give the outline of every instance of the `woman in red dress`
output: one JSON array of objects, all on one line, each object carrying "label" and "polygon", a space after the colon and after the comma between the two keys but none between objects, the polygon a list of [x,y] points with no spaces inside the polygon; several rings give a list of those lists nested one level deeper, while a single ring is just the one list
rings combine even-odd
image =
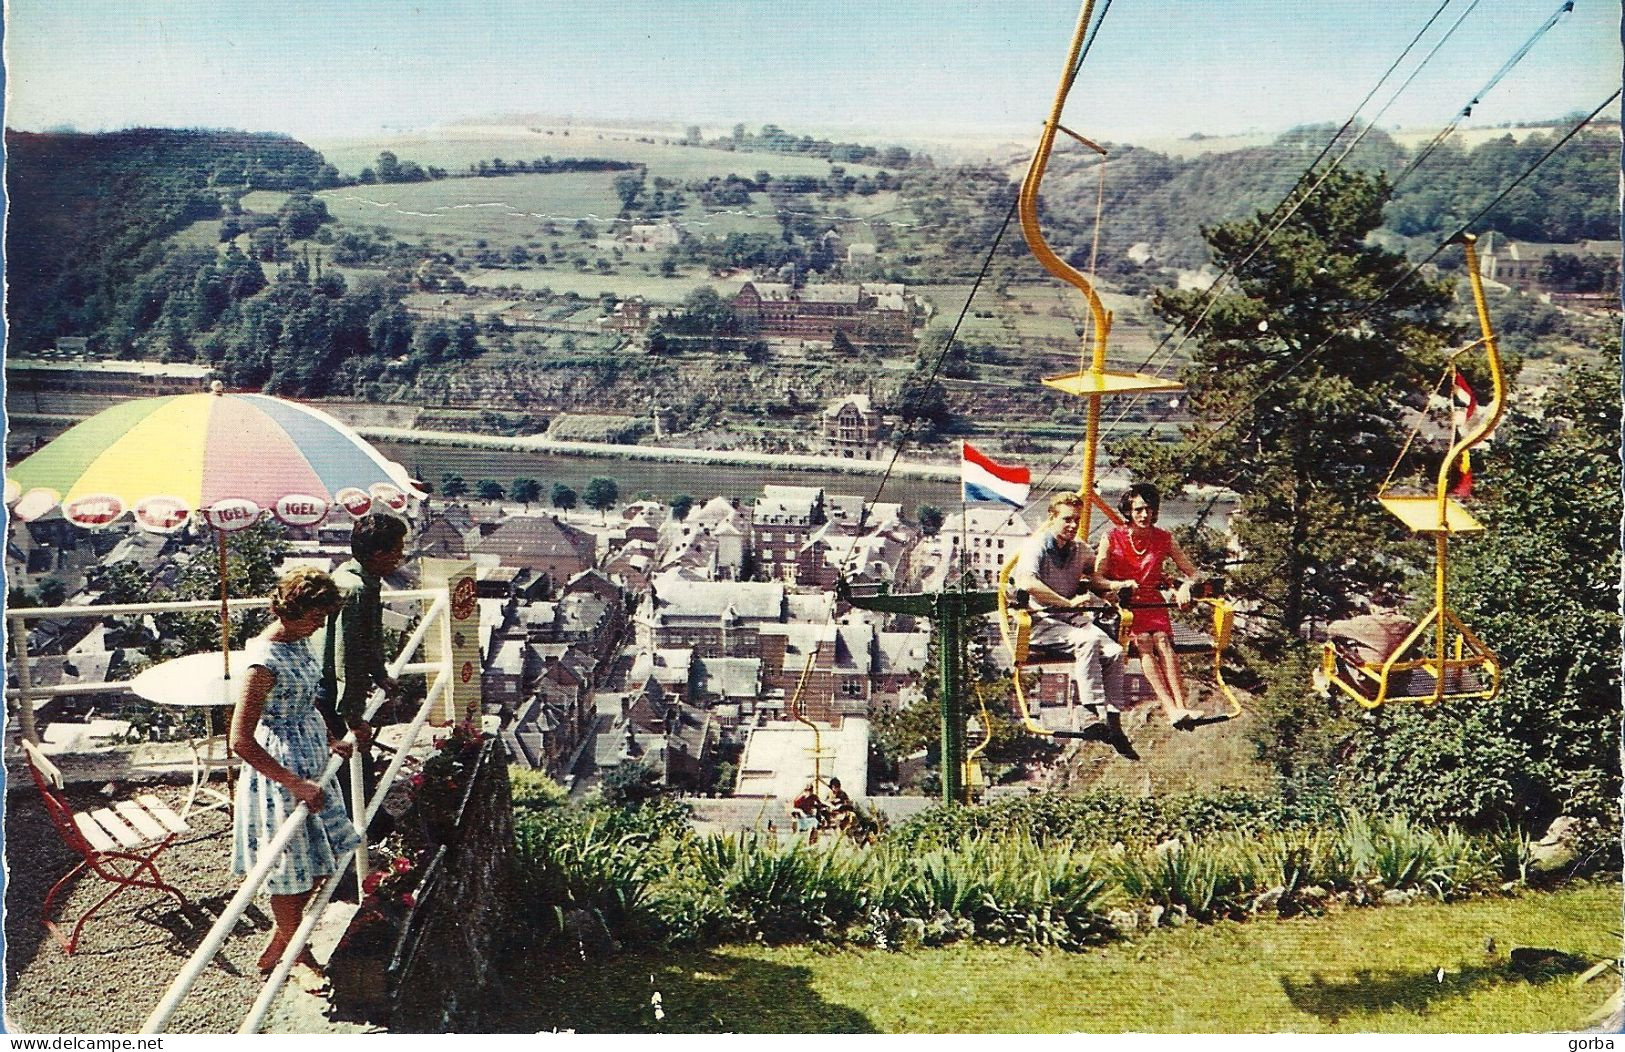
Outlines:
[{"label": "woman in red dress", "polygon": [[1173,646],[1171,624],[1163,592],[1165,560],[1172,560],[1183,577],[1174,600],[1182,608],[1188,606],[1198,572],[1169,532],[1155,526],[1160,508],[1160,491],[1146,482],[1131,485],[1119,501],[1119,508],[1129,525],[1115,527],[1100,539],[1096,559],[1096,570],[1115,589],[1134,588],[1129,606],[1133,613],[1130,638],[1141,660],[1143,672],[1172,726],[1187,730],[1204,713],[1186,707],[1184,682]]}]

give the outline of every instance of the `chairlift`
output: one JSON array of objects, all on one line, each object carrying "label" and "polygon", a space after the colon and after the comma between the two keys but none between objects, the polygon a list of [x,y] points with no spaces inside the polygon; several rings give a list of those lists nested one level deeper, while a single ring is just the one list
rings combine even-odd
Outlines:
[{"label": "chairlift", "polygon": [[[1077,727],[1079,716],[1074,687],[1070,689],[1063,713],[1046,712],[1044,707],[1027,698],[1020,676],[1023,669],[1072,663],[1072,656],[1060,648],[1030,645],[1032,618],[1023,592],[1014,587],[1012,578],[1017,557],[1010,557],[1001,568],[999,579],[999,629],[1012,664],[1016,715],[1027,733],[1064,738],[1085,736]],[[1220,722],[1239,716],[1244,708],[1225,678],[1223,660],[1230,641],[1235,617],[1235,603],[1225,595],[1221,581],[1204,581],[1200,593],[1192,596],[1192,605],[1206,609],[1204,630],[1175,618],[1171,640],[1177,657],[1211,657],[1213,683],[1228,703],[1227,711],[1202,723]],[[1178,609],[1177,602],[1132,603],[1126,590],[1112,605],[1099,606],[1094,613],[1096,624],[1123,647],[1130,660],[1138,656],[1129,646],[1135,609]],[[1113,508],[1105,511],[1116,524],[1122,521]]]},{"label": "chairlift", "polygon": [[1431,493],[1395,493],[1388,487],[1411,442],[1407,441],[1376,499],[1414,533],[1433,536],[1435,544],[1433,605],[1394,646],[1372,638],[1371,624],[1344,622],[1330,630],[1322,648],[1322,661],[1314,676],[1316,687],[1328,692],[1335,687],[1368,710],[1393,702],[1432,704],[1447,700],[1488,700],[1498,695],[1502,669],[1497,657],[1448,605],[1449,538],[1456,535],[1479,533],[1486,529],[1450,491],[1452,466],[1465,463],[1467,452],[1486,438],[1504,414],[1506,387],[1495,336],[1490,322],[1473,235],[1463,234],[1467,270],[1482,337],[1453,356],[1447,371],[1449,391],[1454,389],[1458,358],[1482,347],[1491,376],[1493,407],[1481,422],[1458,433],[1437,469]]}]

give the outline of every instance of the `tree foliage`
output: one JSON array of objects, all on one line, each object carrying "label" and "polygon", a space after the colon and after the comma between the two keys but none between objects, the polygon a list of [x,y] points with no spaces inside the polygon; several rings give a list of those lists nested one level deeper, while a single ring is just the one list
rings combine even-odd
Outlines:
[{"label": "tree foliage", "polygon": [[1475,510],[1489,528],[1454,547],[1452,605],[1503,662],[1503,692],[1495,700],[1431,707],[1385,707],[1355,739],[1350,764],[1362,796],[1376,806],[1479,827],[1509,820],[1541,825],[1561,813],[1581,817],[1597,837],[1617,844],[1620,771],[1621,622],[1618,605],[1621,512],[1619,374],[1582,371],[1564,380],[1535,412],[1514,409],[1479,462],[1481,505]]},{"label": "tree foliage", "polygon": [[93,336],[114,322],[144,296],[135,281],[164,262],[164,241],[194,222],[221,217],[225,204],[249,189],[306,191],[336,184],[339,176],[313,149],[284,136],[224,132],[136,129],[104,135],[6,133],[8,160],[7,187],[12,207],[7,230],[9,343],[31,351],[61,336]]},{"label": "tree foliage", "polygon": [[942,527],[944,520],[944,512],[935,505],[922,503],[918,506],[916,514],[922,533],[928,537],[935,536]]},{"label": "tree foliage", "polygon": [[619,807],[636,808],[659,798],[662,792],[660,772],[648,762],[639,760],[627,760],[605,773],[602,785],[604,803]]},{"label": "tree foliage", "polygon": [[[285,528],[269,518],[248,528],[232,532],[225,540],[228,592],[230,598],[256,598],[268,595],[276,581],[278,568],[291,551]],[[211,535],[193,549],[169,594],[155,593],[151,587],[127,601],[218,600],[220,593],[219,561]],[[174,656],[220,648],[221,622],[218,611],[162,614],[158,618],[162,656]],[[238,649],[265,626],[269,612],[260,609],[232,614],[230,644]]]},{"label": "tree foliage", "polygon": [[594,477],[587,483],[581,498],[588,507],[601,512],[607,511],[615,503],[619,496],[618,485],[614,479],[605,477]]},{"label": "tree foliage", "polygon": [[[1400,529],[1371,498],[1401,450],[1403,407],[1419,403],[1434,375],[1444,342],[1458,331],[1443,318],[1452,298],[1447,285],[1419,278],[1403,281],[1409,269],[1403,257],[1367,243],[1367,235],[1379,225],[1389,186],[1382,177],[1339,170],[1331,174],[1249,262],[1241,264],[1270,220],[1266,214],[1206,230],[1216,265],[1240,267],[1236,281],[1214,301],[1195,337],[1191,364],[1182,371],[1193,419],[1181,442],[1165,447],[1149,440],[1129,444],[1126,460],[1170,491],[1187,482],[1228,486],[1240,495],[1232,526],[1245,558],[1233,575],[1240,592],[1263,599],[1278,618],[1277,645],[1297,636],[1308,621],[1343,616],[1359,598],[1399,583]],[[1195,326],[1209,304],[1206,292],[1161,290],[1153,298],[1156,311],[1183,331]]]}]

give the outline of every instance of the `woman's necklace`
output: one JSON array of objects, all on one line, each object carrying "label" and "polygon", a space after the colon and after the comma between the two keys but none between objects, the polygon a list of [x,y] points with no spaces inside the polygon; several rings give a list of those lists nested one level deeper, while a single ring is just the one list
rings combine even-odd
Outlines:
[{"label": "woman's necklace", "polygon": [[1141,547],[1136,538],[1136,531],[1131,528],[1128,533],[1128,539],[1130,548],[1136,557],[1142,558],[1148,554],[1149,546],[1145,547]]}]

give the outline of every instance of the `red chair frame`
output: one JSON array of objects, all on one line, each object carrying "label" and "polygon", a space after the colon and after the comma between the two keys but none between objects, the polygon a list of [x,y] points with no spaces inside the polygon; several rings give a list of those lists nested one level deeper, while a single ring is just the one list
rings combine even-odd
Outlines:
[{"label": "red chair frame", "polygon": [[[189,830],[183,821],[153,796],[117,805],[118,814],[94,815],[75,812],[57,790],[63,785],[59,770],[30,741],[22,742],[32,775],[48,815],[63,841],[82,859],[47,892],[42,911],[42,922],[68,954],[75,953],[83,927],[89,919],[128,887],[145,887],[175,896],[183,909],[190,904],[181,892],[161,878],[154,863],[180,833]],[[53,905],[68,883],[87,869],[114,886],[72,924],[71,934],[64,936],[62,928],[50,919]],[[93,838],[106,846],[91,842]]]}]

